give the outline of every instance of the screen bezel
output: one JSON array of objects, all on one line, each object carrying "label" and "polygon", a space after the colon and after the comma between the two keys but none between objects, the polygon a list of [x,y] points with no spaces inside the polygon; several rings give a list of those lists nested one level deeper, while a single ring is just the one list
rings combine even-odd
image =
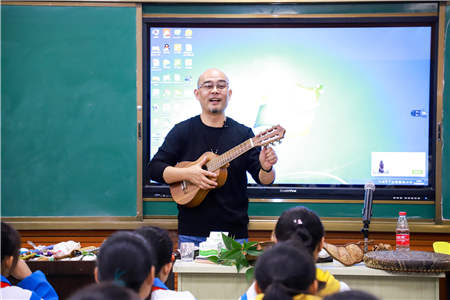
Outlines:
[{"label": "screen bezel", "polygon": [[[437,17],[425,16],[383,17],[325,18],[250,18],[237,16],[230,18],[143,18],[143,139],[142,161],[143,165],[143,198],[171,198],[168,185],[150,182],[149,171],[150,107],[149,69],[150,57],[150,42],[148,38],[150,27],[188,27],[249,28],[285,28],[289,27],[310,28],[333,27],[393,27],[426,26],[431,27],[430,88],[430,102],[429,129],[428,186],[377,185],[374,194],[375,199],[379,200],[412,201],[434,201],[436,189],[436,170],[437,86],[437,45],[438,41],[437,22]],[[364,192],[364,185],[359,184],[345,185],[295,184],[276,184],[265,186],[248,184],[248,196],[252,199],[272,199],[277,202],[285,199],[332,200],[360,200]]]}]

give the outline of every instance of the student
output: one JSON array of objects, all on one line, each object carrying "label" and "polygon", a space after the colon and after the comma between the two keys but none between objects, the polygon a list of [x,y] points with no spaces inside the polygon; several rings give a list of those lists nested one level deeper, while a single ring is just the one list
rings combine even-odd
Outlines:
[{"label": "student", "polygon": [[154,277],[154,269],[155,261],[154,254],[151,247],[143,237],[133,232],[116,232],[106,239],[100,248],[97,258],[97,264],[94,275],[97,282],[113,281],[117,283],[125,286],[131,289],[137,293],[141,299],[145,299],[150,295]]},{"label": "student", "polygon": [[[297,240],[303,244],[313,257],[316,262],[318,254],[323,247],[325,230],[319,217],[311,210],[302,206],[297,206],[284,211],[281,215],[278,220],[272,237],[275,242],[286,241],[292,239]],[[348,290],[350,289],[348,285],[335,279],[328,271],[325,272],[318,268],[317,269],[317,278],[320,284],[318,295],[322,297],[336,292]],[[255,299],[256,295],[254,284],[252,284],[245,294],[239,299],[244,300],[250,300]]]},{"label": "student", "polygon": [[[52,300],[57,300],[58,296],[53,288],[47,280],[44,274],[40,271],[36,271],[32,273],[26,262],[19,258],[19,251],[21,244],[19,233],[11,226],[1,221],[1,278],[0,299],[29,299],[33,300],[37,299]],[[15,287],[6,278],[11,276],[20,281]]]},{"label": "student", "polygon": [[286,300],[290,299],[297,300],[305,300],[322,299],[316,295],[318,288],[318,283],[315,275],[316,271],[315,262],[309,253],[300,245],[296,245],[291,241],[287,242],[281,242],[266,251],[258,258],[255,268],[255,277],[256,281],[255,286],[258,293],[256,300]]},{"label": "student", "polygon": [[195,300],[194,296],[189,292],[187,291],[180,292],[169,290],[165,284],[173,266],[173,258],[172,254],[173,250],[173,244],[168,232],[165,230],[158,227],[150,226],[144,226],[135,231],[141,235],[150,243],[154,250],[157,259],[157,263],[155,267],[155,278],[152,289],[151,300],[173,299],[176,300]]},{"label": "student", "polygon": [[112,282],[102,282],[104,283],[92,284],[87,286],[79,290],[72,295],[68,300],[138,300],[140,299],[137,293],[126,287],[120,286],[116,283]]},{"label": "student", "polygon": [[357,290],[351,290],[347,291],[340,292],[324,297],[323,300],[379,300],[378,298],[371,294],[363,291]]}]

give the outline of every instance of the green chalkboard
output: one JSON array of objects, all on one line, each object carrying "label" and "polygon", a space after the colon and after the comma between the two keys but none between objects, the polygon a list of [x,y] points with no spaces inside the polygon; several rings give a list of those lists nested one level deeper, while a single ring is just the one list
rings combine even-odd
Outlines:
[{"label": "green chalkboard", "polygon": [[67,7],[3,5],[1,11],[1,183],[1,216],[136,216],[136,13],[136,7]]}]

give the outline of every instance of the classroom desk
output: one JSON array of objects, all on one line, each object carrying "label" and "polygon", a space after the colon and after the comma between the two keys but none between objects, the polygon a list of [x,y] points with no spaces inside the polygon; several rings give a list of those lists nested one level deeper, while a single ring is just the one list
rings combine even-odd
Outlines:
[{"label": "classroom desk", "polygon": [[[337,262],[323,263],[316,265],[322,269],[328,271],[338,279],[345,282],[353,289],[360,289],[371,293],[383,300],[428,300],[439,299],[439,279],[445,277],[445,273],[407,273],[389,272],[365,267],[364,263],[360,263],[351,267],[346,267]],[[242,271],[238,274],[235,267],[225,266],[204,262],[184,262],[176,259],[173,271],[178,274],[178,290],[189,290],[198,300],[207,299],[231,299],[236,300],[247,290],[251,283],[246,282],[244,271]]]},{"label": "classroom desk", "polygon": [[[51,285],[53,286],[59,296],[60,300],[68,299],[68,297],[76,291],[85,286],[95,282],[94,271],[96,265],[96,261],[28,261],[27,263],[32,271],[41,270],[46,276]],[[174,275],[171,271],[166,284],[170,289],[174,289]]]},{"label": "classroom desk", "polygon": [[41,270],[46,276],[51,285],[53,286],[59,296],[59,298],[63,300],[68,298],[73,293],[82,287],[95,282],[94,275],[94,271],[96,263],[95,261],[52,261],[54,262],[46,261],[31,261],[26,262],[32,271]]}]

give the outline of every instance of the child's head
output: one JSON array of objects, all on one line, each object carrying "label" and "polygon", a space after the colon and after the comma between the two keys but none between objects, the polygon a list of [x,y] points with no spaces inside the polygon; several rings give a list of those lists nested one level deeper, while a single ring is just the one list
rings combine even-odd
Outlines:
[{"label": "child's head", "polygon": [[157,263],[155,267],[155,273],[163,282],[167,280],[167,277],[170,272],[172,260],[173,244],[171,239],[167,230],[158,227],[152,226],[145,226],[136,230],[137,233],[143,236],[152,247],[155,252],[155,255],[157,259]]},{"label": "child's head", "polygon": [[323,225],[317,214],[311,210],[303,206],[297,206],[287,210],[282,213],[277,222],[275,229],[275,237],[277,241],[286,241],[292,239],[296,239],[303,243],[304,246],[313,254],[319,250],[320,250],[323,238],[325,233]]},{"label": "child's head", "polygon": [[345,291],[332,294],[327,296],[322,299],[324,300],[378,300],[378,298],[371,294],[363,291],[357,290],[348,290],[350,291]]},{"label": "child's head", "polygon": [[7,224],[1,221],[1,274],[5,276],[9,276],[9,272],[14,269],[17,263],[19,256],[19,251],[21,244],[20,236],[18,232],[14,228]]},{"label": "child's head", "polygon": [[144,299],[149,295],[154,277],[154,269],[155,261],[152,248],[143,237],[135,233],[129,232],[117,232],[108,237],[101,247],[97,259],[96,278],[98,282],[111,281],[122,284],[138,293]]},{"label": "child's head", "polygon": [[275,300],[292,299],[294,295],[302,294],[314,294],[317,292],[316,267],[312,257],[301,245],[295,245],[293,240],[288,242],[282,242],[278,243],[271,248],[265,251],[258,259],[255,268],[255,277],[258,292],[263,292],[265,300],[277,299]]},{"label": "child's head", "polygon": [[68,300],[102,300],[106,299],[111,300],[139,300],[139,295],[127,287],[121,286],[113,282],[101,282],[103,283],[89,285],[79,290],[72,295]]}]

